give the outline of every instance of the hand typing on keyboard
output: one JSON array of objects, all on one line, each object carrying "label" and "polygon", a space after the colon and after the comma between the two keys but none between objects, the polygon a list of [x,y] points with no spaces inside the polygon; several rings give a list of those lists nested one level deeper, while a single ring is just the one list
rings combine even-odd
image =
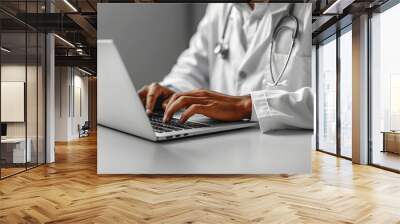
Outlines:
[{"label": "hand typing on keyboard", "polygon": [[[146,111],[150,116],[154,111],[157,101],[161,103],[164,110],[164,116],[160,122],[167,123],[172,121],[178,123],[184,123],[191,117],[196,114],[201,114],[213,119],[223,121],[237,121],[251,117],[252,107],[251,97],[249,95],[243,96],[232,96],[212,91],[201,89],[194,90],[189,92],[180,93],[176,93],[172,90],[156,83],[151,84],[151,85],[143,87],[138,93],[142,101],[146,108]],[[184,110],[179,120],[174,119],[173,116],[176,112],[183,109]]]},{"label": "hand typing on keyboard", "polygon": [[209,125],[192,122],[187,122],[183,124],[177,119],[173,118],[168,123],[164,123],[162,120],[163,118],[163,114],[156,113],[152,113],[154,114],[149,115],[150,121],[152,126],[155,131],[159,133],[166,132],[176,131],[188,129],[199,128],[204,127],[208,127]]},{"label": "hand typing on keyboard", "polygon": [[207,90],[199,89],[193,91],[173,94],[165,108],[165,111],[163,119],[164,122],[169,122],[177,111],[184,109],[184,111],[179,120],[182,123],[186,122],[190,117],[196,114],[201,114],[213,119],[223,121],[237,121],[251,117],[252,107],[251,96],[231,96]]},{"label": "hand typing on keyboard", "polygon": [[157,83],[153,83],[149,85],[142,87],[138,92],[138,94],[142,102],[146,109],[147,114],[152,114],[155,110],[157,102],[161,103],[161,106],[164,110],[170,98],[175,92],[172,90],[166,87],[162,86]]}]

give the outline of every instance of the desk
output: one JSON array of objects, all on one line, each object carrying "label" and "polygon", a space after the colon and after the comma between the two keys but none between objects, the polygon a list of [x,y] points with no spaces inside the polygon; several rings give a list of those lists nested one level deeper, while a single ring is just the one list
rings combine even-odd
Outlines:
[{"label": "desk", "polygon": [[[5,159],[6,163],[21,164],[25,164],[25,162],[31,162],[31,140],[30,138],[24,139],[26,138],[8,138],[4,139],[1,139],[2,149],[2,159]],[[28,143],[25,152],[25,141],[29,142]],[[10,147],[8,146],[12,146],[12,148]],[[5,158],[9,156],[9,158]]]},{"label": "desk", "polygon": [[382,152],[390,152],[398,154],[400,154],[400,131],[384,131],[380,132],[383,134],[383,148]]},{"label": "desk", "polygon": [[188,138],[166,142],[156,143],[104,127],[98,125],[97,136],[97,174],[282,174],[286,174],[311,173],[311,131],[280,131],[268,134],[261,134],[258,128],[251,128]]}]

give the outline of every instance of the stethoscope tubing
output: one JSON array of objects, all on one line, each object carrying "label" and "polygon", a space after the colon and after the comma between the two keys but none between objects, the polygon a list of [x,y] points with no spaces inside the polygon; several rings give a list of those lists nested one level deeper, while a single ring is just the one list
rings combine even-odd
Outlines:
[{"label": "stethoscope tubing", "polygon": [[[271,43],[269,58],[269,67],[272,83],[269,83],[269,86],[275,87],[281,84],[281,79],[283,78],[284,72],[285,72],[291,57],[294,48],[296,37],[297,39],[298,26],[298,22],[297,18],[289,14],[284,17],[278,22],[277,26],[274,31]],[[275,76],[273,69],[272,63],[273,59],[273,53],[275,45],[275,41],[278,37],[279,33],[284,30],[288,30],[292,32],[292,39],[289,52],[285,59],[285,62],[278,76]],[[296,27],[293,32],[293,29],[286,26],[281,26],[281,24],[287,19],[291,19],[289,20],[295,21]],[[276,79],[275,81],[275,77],[277,77]]]},{"label": "stethoscope tubing", "polygon": [[[281,18],[278,23],[274,30],[272,38],[269,56],[269,69],[272,82],[268,82],[268,86],[275,87],[284,83],[285,82],[281,82],[281,81],[286,70],[292,54],[295,44],[298,33],[299,25],[298,19],[292,14],[293,9],[293,5],[291,5],[289,10],[289,14]],[[272,65],[273,57],[273,52],[275,44],[275,40],[279,34],[282,30],[288,30],[292,31],[292,40],[289,52],[285,59],[284,65],[279,74],[275,80],[275,75],[273,71]],[[226,59],[229,51],[229,47],[225,42],[227,29],[229,25],[230,16],[233,8],[232,4],[229,9],[226,17],[224,23],[223,31],[220,39],[214,50],[214,54],[218,54],[224,59]],[[289,27],[280,25],[287,19],[294,21],[296,27],[293,29]]]}]

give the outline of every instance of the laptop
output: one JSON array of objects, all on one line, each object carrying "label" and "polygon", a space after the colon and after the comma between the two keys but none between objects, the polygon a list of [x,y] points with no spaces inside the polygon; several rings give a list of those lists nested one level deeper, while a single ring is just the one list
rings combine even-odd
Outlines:
[{"label": "laptop", "polygon": [[97,41],[97,64],[98,72],[97,76],[98,118],[98,125],[103,126],[153,141],[163,141],[219,132],[249,127],[256,126],[256,122],[245,121],[231,122],[220,122],[213,120],[201,115],[196,115],[190,118],[186,123],[182,124],[178,122],[179,114],[174,115],[172,121],[168,123],[162,123],[162,113],[158,113],[148,116],[135,88],[131,75],[127,69],[113,41],[114,40],[105,39]]}]

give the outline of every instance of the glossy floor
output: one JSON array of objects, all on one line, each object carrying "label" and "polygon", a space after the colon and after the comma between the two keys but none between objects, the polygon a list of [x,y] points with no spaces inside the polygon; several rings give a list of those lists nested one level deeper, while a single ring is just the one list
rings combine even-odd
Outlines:
[{"label": "glossy floor", "polygon": [[373,154],[373,163],[381,166],[386,167],[400,171],[400,155],[395,153],[387,152],[382,152],[378,150],[375,150]]},{"label": "glossy floor", "polygon": [[22,172],[26,170],[25,166],[24,168],[1,168],[1,178],[3,178],[13,175],[17,173]]},{"label": "glossy floor", "polygon": [[206,176],[137,176],[131,175],[97,176],[96,171],[96,140],[94,136],[73,142],[56,144],[56,163],[40,167],[0,181],[0,223],[175,223],[386,223],[400,223],[400,175],[372,167],[355,165],[349,161],[318,152],[313,153],[313,173],[309,175],[280,176],[276,175],[256,176],[242,175]]}]

